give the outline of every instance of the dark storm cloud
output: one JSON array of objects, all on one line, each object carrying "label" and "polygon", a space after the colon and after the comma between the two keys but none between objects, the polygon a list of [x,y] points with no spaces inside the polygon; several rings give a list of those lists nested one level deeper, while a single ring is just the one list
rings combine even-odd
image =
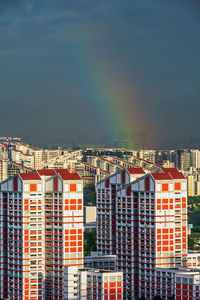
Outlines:
[{"label": "dark storm cloud", "polygon": [[92,100],[85,91],[83,76],[79,69],[77,59],[82,52],[89,58],[91,52],[103,64],[109,64],[112,60],[112,66],[117,73],[118,67],[122,68],[128,78],[129,90],[134,93],[137,88],[138,103],[132,102],[133,119],[136,114],[140,114],[140,119],[145,119],[146,123],[142,128],[133,128],[139,131],[146,131],[149,145],[162,146],[162,141],[167,140],[169,144],[178,144],[182,141],[188,141],[199,140],[198,122],[200,105],[199,97],[200,93],[200,62],[199,58],[200,48],[200,8],[199,1],[153,0],[129,0],[125,1],[117,0],[47,0],[0,0],[0,121],[1,135],[17,135],[26,137],[35,142],[42,143],[59,141],[99,143],[105,141],[107,133],[103,125],[104,119],[97,120],[93,112]]}]

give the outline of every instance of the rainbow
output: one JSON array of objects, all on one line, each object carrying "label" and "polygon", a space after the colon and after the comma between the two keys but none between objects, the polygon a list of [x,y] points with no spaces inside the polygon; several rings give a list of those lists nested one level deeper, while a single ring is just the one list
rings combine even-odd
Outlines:
[{"label": "rainbow", "polygon": [[[126,141],[126,147],[130,149],[134,147],[140,147],[143,141],[138,138],[139,137],[133,134],[136,132],[143,131],[145,125],[142,116],[138,113],[140,104],[135,90],[133,96],[132,85],[133,85],[128,78],[126,72],[124,72],[122,67],[116,72],[111,60],[108,61],[108,59],[100,53],[91,53],[87,47],[85,48],[79,49],[79,53],[76,58],[76,70],[79,74],[81,84],[84,95],[88,102],[87,104],[92,112],[94,120],[101,125],[103,132],[107,132],[111,141],[117,140],[121,141]],[[123,142],[120,144],[124,146]]]}]

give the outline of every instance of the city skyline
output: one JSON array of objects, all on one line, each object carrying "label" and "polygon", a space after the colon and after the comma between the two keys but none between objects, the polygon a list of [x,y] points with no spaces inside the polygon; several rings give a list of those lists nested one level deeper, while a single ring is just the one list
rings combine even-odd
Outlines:
[{"label": "city skyline", "polygon": [[[112,145],[115,137],[126,138],[133,132],[141,132],[145,134],[147,147],[171,147],[200,147],[198,135],[199,88],[199,58],[200,45],[198,34],[200,28],[199,19],[199,5],[197,1],[144,1],[96,1],[86,0],[83,5],[80,1],[67,2],[63,1],[28,1],[20,0],[16,1],[0,1],[1,41],[0,58],[1,68],[0,83],[1,87],[0,108],[5,113],[1,115],[0,127],[6,127],[6,136],[22,136],[28,143],[32,142],[37,145],[59,143]],[[141,144],[140,137],[135,136],[132,143]]]}]

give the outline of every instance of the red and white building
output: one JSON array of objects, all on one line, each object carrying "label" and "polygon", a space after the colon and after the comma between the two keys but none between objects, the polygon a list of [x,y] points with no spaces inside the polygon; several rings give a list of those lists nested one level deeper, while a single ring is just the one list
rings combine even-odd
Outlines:
[{"label": "red and white building", "polygon": [[[124,277],[124,299],[134,299],[143,295],[148,299],[152,299],[156,295],[160,295],[164,300],[173,295],[173,287],[166,292],[164,286],[160,286],[159,271],[160,268],[187,268],[187,183],[185,177],[175,168],[162,169],[152,174],[138,174],[132,179],[130,170],[122,170],[97,184],[97,250],[103,254],[117,254],[117,271],[123,271]],[[171,274],[171,282],[173,279],[173,272],[169,271]]]},{"label": "red and white building", "polygon": [[100,252],[101,254],[108,255],[116,254],[116,229],[117,231],[116,222],[116,190],[135,180],[146,174],[142,168],[130,168],[128,169],[124,169],[112,175],[106,179],[101,181],[97,185],[97,213],[98,211],[97,218],[97,252]]},{"label": "red and white building", "polygon": [[[123,276],[122,272],[116,272],[103,270],[93,269],[80,269],[78,272],[78,295],[76,299],[85,300],[112,300],[123,299]],[[68,299],[70,298],[65,298]]]},{"label": "red and white building", "polygon": [[[69,268],[68,272],[73,276],[77,276],[77,268],[83,266],[83,183],[78,174],[70,173],[66,170],[59,169],[57,170],[42,170],[32,173],[20,173],[8,179],[0,184],[1,188],[0,195],[0,233],[1,237],[0,254],[1,258],[0,265],[0,299],[64,299],[64,270]],[[69,287],[65,286],[66,292]]]},{"label": "red and white building", "polygon": [[200,270],[195,268],[191,269],[188,268],[187,270],[183,271],[175,272],[175,292],[174,294],[176,295],[175,299],[178,300],[199,300],[200,298]]}]

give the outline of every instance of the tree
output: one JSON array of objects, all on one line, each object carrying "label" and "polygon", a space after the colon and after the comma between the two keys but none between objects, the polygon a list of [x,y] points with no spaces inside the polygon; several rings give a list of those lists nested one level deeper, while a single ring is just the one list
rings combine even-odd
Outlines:
[{"label": "tree", "polygon": [[188,235],[188,248],[189,250],[193,250],[195,249],[195,245],[200,239],[200,232],[192,232],[191,235]]},{"label": "tree", "polygon": [[84,256],[88,256],[90,255],[91,251],[96,251],[96,231],[85,231],[84,236]]},{"label": "tree", "polygon": [[95,185],[91,184],[86,186],[85,185],[83,192],[84,205],[87,206],[96,206],[96,196]]},{"label": "tree", "polygon": [[139,299],[140,300],[146,300],[146,299],[143,294]]}]

